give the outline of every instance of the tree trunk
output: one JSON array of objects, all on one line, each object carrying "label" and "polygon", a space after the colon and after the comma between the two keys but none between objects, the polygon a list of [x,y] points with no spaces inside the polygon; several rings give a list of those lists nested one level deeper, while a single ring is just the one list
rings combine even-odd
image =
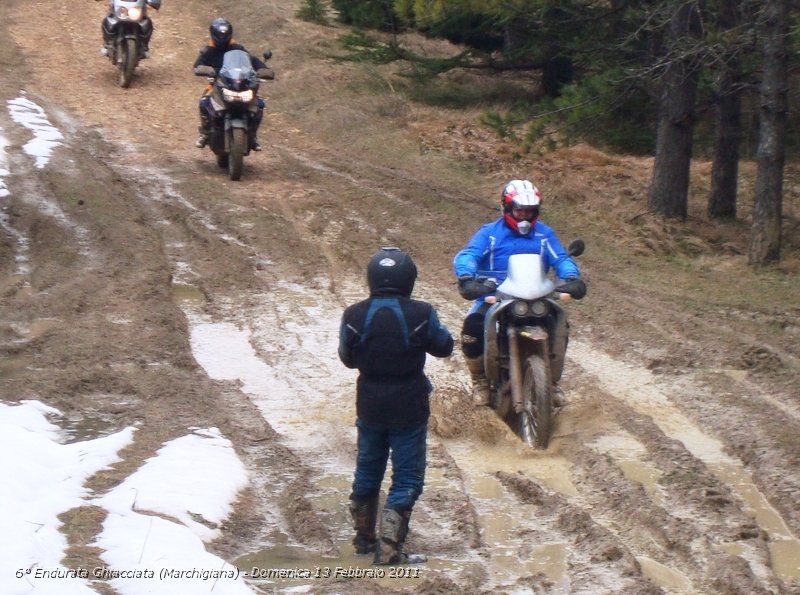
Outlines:
[{"label": "tree trunk", "polygon": [[723,65],[718,77],[717,88],[717,98],[714,145],[711,184],[711,191],[708,204],[708,213],[713,218],[736,218],[738,167],[742,134],[741,123],[741,90],[737,88],[740,65],[738,60],[731,59],[727,64]]},{"label": "tree trunk", "polygon": [[757,172],[752,227],[747,259],[750,265],[761,266],[780,260],[783,181],[783,173],[785,157],[785,140],[787,121],[787,100],[789,41],[789,18],[790,0],[765,0],[763,15],[763,72],[760,92],[761,100],[759,142],[757,153]]},{"label": "tree trunk", "polygon": [[667,45],[670,49],[659,106],[659,116],[654,167],[648,202],[649,209],[666,217],[686,219],[688,212],[689,175],[692,151],[692,135],[695,118],[694,112],[698,75],[697,61],[692,54],[694,38],[698,37],[700,28],[698,8],[695,2],[678,0],[669,28]]},{"label": "tree trunk", "polygon": [[[716,103],[713,157],[711,179],[711,190],[708,203],[708,213],[710,217],[720,219],[736,219],[738,167],[742,134],[741,122],[742,90],[740,86],[741,62],[738,56],[739,48],[732,42],[716,65],[717,74],[715,87]],[[726,0],[721,5],[717,20],[720,33],[729,35],[732,30],[742,24],[742,13],[739,6],[739,0]]]}]

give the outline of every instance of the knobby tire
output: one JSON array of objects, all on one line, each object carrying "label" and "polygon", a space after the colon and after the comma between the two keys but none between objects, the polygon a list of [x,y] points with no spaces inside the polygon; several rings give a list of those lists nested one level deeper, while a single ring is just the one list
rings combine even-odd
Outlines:
[{"label": "knobby tire", "polygon": [[231,138],[231,142],[228,168],[230,179],[236,181],[240,179],[243,167],[243,160],[247,141],[245,129],[240,128],[233,128]]},{"label": "knobby tire", "polygon": [[136,44],[136,40],[131,38],[125,38],[119,48],[122,53],[122,60],[120,66],[119,86],[126,88],[131,84],[138,57]]},{"label": "knobby tire", "polygon": [[551,437],[553,420],[552,387],[549,367],[543,358],[538,355],[530,355],[523,364],[523,386],[524,410],[520,415],[520,424],[519,433],[523,440],[530,446],[543,449],[547,448]]}]

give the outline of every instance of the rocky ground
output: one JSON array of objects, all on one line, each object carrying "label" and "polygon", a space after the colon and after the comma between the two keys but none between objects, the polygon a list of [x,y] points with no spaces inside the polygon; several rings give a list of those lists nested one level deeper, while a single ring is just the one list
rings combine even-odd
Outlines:
[{"label": "rocky ground", "polygon": [[[91,487],[101,493],[119,483],[164,443],[191,428],[215,426],[232,442],[254,478],[211,550],[240,566],[361,565],[350,553],[346,503],[354,454],[353,376],[336,359],[336,330],[343,306],[363,297],[363,267],[378,245],[390,243],[411,251],[421,271],[415,295],[433,302],[455,334],[466,309],[449,271],[452,257],[480,224],[496,216],[499,188],[509,177],[531,177],[544,193],[544,217],[565,240],[583,236],[589,247],[581,262],[591,293],[570,307],[572,334],[564,383],[569,404],[558,418],[555,440],[546,452],[529,452],[491,414],[471,409],[461,355],[428,366],[434,385],[428,484],[415,513],[409,545],[432,558],[411,578],[319,578],[307,587],[312,592],[800,593],[800,304],[799,176],[793,166],[787,170],[785,259],[774,269],[753,272],[744,264],[753,164],[743,164],[741,220],[713,225],[703,215],[710,166],[699,162],[693,168],[692,211],[687,225],[661,222],[646,214],[645,197],[652,159],[614,156],[584,146],[523,158],[476,123],[475,113],[434,110],[406,100],[396,67],[334,61],[342,30],[298,21],[296,2],[237,0],[166,2],[156,21],[151,58],[142,63],[129,90],[117,87],[115,70],[99,53],[103,3],[10,0],[0,5],[2,104],[23,96],[41,106],[65,138],[42,169],[20,150],[29,137],[0,109],[0,127],[13,157],[0,208],[0,394],[4,400],[38,399],[61,410],[80,437],[137,425],[140,429],[122,462],[92,478]],[[229,182],[208,151],[196,150],[196,102],[205,82],[192,76],[190,65],[205,39],[207,23],[219,13],[234,21],[237,39],[255,52],[271,47],[277,79],[263,90],[268,102],[261,153],[247,157],[241,182]],[[86,506],[63,515],[71,545],[66,564],[88,564],[100,554],[91,544],[103,518],[99,511]],[[251,368],[225,360],[226,349],[243,341],[253,348]],[[251,581],[257,592],[302,586]]]}]

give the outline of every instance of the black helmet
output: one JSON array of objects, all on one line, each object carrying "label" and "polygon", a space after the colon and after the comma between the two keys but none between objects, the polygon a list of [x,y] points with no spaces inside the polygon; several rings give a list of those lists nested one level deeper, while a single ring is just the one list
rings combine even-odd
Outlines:
[{"label": "black helmet", "polygon": [[382,247],[371,259],[367,268],[367,279],[371,295],[399,295],[410,297],[414,286],[417,274],[416,266],[409,254],[395,247]]},{"label": "black helmet", "polygon": [[216,18],[210,24],[209,29],[210,37],[216,47],[226,47],[231,41],[233,34],[233,26],[229,21],[223,18]]}]

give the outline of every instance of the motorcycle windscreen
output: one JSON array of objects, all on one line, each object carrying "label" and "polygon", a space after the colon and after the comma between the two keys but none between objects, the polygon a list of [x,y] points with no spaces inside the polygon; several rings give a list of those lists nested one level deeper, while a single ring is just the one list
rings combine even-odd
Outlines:
[{"label": "motorcycle windscreen", "polygon": [[497,292],[512,297],[528,300],[536,299],[547,295],[553,291],[555,286],[554,282],[547,277],[541,254],[516,254],[509,257],[507,276],[497,289]]},{"label": "motorcycle windscreen", "polygon": [[227,88],[233,91],[243,91],[252,88],[257,81],[256,74],[252,66],[250,55],[246,52],[242,50],[230,50],[224,54],[222,67],[219,72],[219,76],[222,80]]},{"label": "motorcycle windscreen", "polygon": [[116,14],[118,8],[124,8],[128,9],[133,8],[143,8],[145,5],[145,0],[114,0],[113,5],[114,10]]}]

